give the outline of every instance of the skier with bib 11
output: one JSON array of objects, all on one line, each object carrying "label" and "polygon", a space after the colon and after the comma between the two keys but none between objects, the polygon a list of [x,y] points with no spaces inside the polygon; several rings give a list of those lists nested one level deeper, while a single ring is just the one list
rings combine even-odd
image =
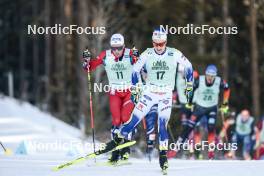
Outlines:
[{"label": "skier with bib 11", "polygon": [[[136,53],[131,49],[125,48],[124,37],[120,34],[114,34],[111,36],[110,43],[111,49],[105,50],[100,53],[95,59],[91,59],[91,55],[88,50],[84,51],[83,56],[84,61],[83,68],[87,71],[91,71],[95,70],[98,66],[103,65],[106,71],[109,83],[111,89],[109,93],[108,91],[110,108],[112,118],[112,122],[111,137],[113,138],[114,131],[118,129],[121,125],[129,120],[132,111],[134,107],[134,103],[130,99],[131,95],[129,87],[131,86],[131,77],[133,66],[137,60]],[[130,150],[128,147],[120,150],[113,151],[111,157],[109,158],[109,162],[114,164],[116,162],[120,159],[123,160],[127,160],[129,156]],[[130,141],[130,138],[126,139]]]}]

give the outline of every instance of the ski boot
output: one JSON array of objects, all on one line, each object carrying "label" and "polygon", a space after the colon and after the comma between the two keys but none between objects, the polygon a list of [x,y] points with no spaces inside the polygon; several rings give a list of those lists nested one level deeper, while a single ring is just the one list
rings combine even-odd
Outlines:
[{"label": "ski boot", "polygon": [[151,158],[153,153],[154,147],[154,141],[152,140],[148,140],[147,143],[147,147],[146,152],[149,160],[151,163]]},{"label": "ski boot", "polygon": [[163,175],[167,175],[168,162],[167,155],[165,150],[161,150],[159,154],[159,163],[162,170]]},{"label": "ski boot", "polygon": [[118,134],[115,134],[113,137],[113,138],[110,142],[106,143],[104,148],[94,153],[97,155],[101,155],[100,154],[108,152],[112,150],[124,141],[123,137]]},{"label": "ski boot", "polygon": [[130,148],[128,147],[121,149],[120,153],[121,157],[122,162],[123,161],[127,161],[129,159],[130,153]]},{"label": "ski boot", "polygon": [[109,156],[108,163],[112,165],[113,165],[117,163],[120,157],[120,150],[117,150],[112,152],[110,158]]}]

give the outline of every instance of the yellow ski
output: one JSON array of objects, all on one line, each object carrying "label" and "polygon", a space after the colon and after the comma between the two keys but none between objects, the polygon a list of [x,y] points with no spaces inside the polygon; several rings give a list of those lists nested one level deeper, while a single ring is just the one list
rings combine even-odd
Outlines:
[{"label": "yellow ski", "polygon": [[87,155],[83,157],[78,158],[69,162],[63,164],[55,167],[51,169],[54,171],[58,171],[59,170],[70,166],[73,165],[80,163],[88,159],[93,158],[94,158],[99,155],[105,153],[110,152],[124,148],[134,145],[137,142],[135,141],[129,141],[131,142],[127,142],[123,144],[121,144],[117,146],[113,149],[108,151],[100,150]]}]

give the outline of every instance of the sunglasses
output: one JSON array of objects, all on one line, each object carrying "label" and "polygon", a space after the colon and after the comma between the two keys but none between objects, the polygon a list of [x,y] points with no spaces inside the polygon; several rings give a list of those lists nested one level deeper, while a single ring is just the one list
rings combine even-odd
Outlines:
[{"label": "sunglasses", "polygon": [[121,47],[111,47],[112,52],[113,51],[118,50],[119,51],[123,49],[123,46],[119,46]]},{"label": "sunglasses", "polygon": [[159,47],[157,46],[161,47],[165,46],[166,42],[158,43],[153,42],[153,46],[155,47]]},{"label": "sunglasses", "polygon": [[213,75],[206,74],[206,77],[209,78],[215,78],[217,76]]}]

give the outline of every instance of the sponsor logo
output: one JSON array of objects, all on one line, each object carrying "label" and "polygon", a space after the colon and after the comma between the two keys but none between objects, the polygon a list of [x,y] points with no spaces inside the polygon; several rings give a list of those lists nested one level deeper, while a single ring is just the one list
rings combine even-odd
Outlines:
[{"label": "sponsor logo", "polygon": [[168,67],[166,61],[160,61],[162,60],[154,62],[153,61],[152,70],[169,70],[169,65]]},{"label": "sponsor logo", "polygon": [[143,109],[144,105],[140,103],[141,104],[138,104],[136,108],[140,111],[143,112]]},{"label": "sponsor logo", "polygon": [[169,102],[169,100],[163,100],[163,103],[167,105]]},{"label": "sponsor logo", "polygon": [[152,101],[151,97],[147,96],[148,95],[143,95],[144,98],[150,101]]},{"label": "sponsor logo", "polygon": [[122,71],[127,69],[127,67],[125,67],[123,63],[115,63],[117,64],[113,64],[111,68],[111,70],[116,71]]},{"label": "sponsor logo", "polygon": [[168,56],[173,56],[174,55],[173,52],[168,52]]},{"label": "sponsor logo", "polygon": [[121,38],[112,38],[112,41],[117,41],[115,42],[121,41]]},{"label": "sponsor logo", "polygon": [[163,111],[171,108],[171,106],[167,106],[163,108],[162,107],[161,112]]}]

